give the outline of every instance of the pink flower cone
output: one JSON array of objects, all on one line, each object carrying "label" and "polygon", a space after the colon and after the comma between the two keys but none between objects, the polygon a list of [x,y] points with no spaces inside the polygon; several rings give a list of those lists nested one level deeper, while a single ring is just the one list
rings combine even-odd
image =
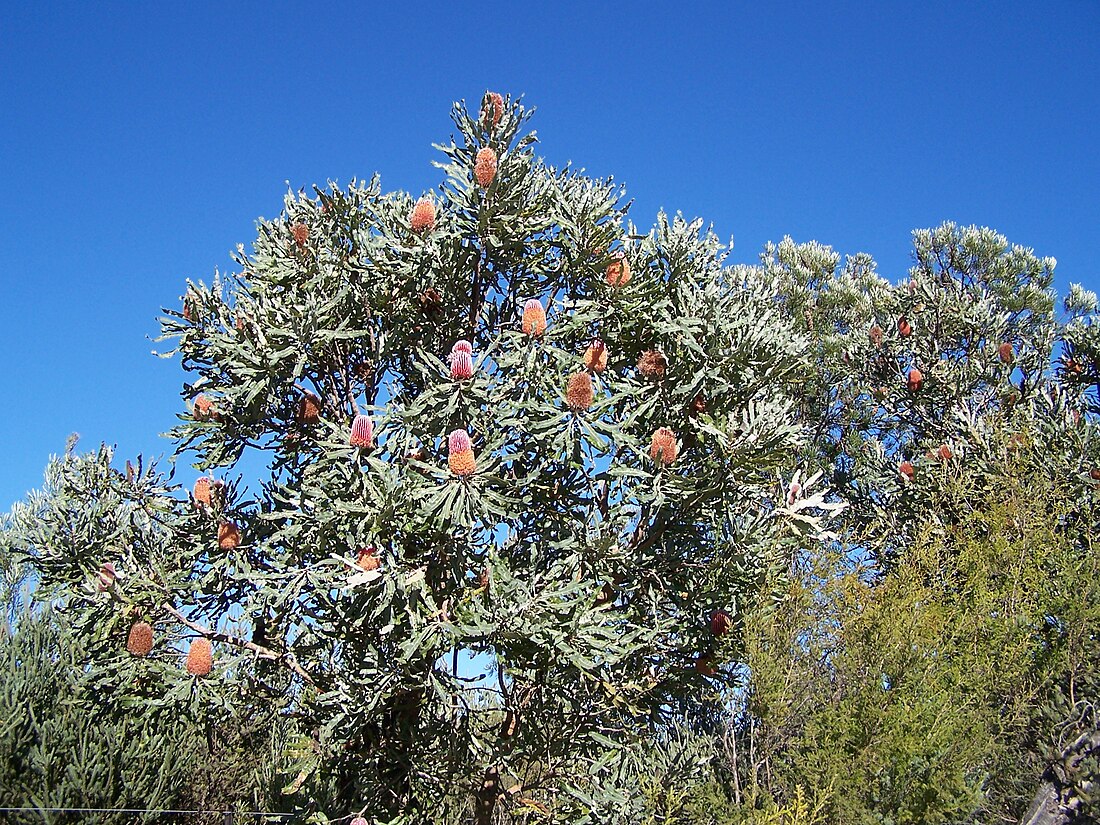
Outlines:
[{"label": "pink flower cone", "polygon": [[368,447],[373,445],[373,424],[371,420],[367,415],[360,414],[355,417],[352,425],[350,439],[351,446],[360,447]]},{"label": "pink flower cone", "polygon": [[451,379],[460,380],[469,379],[473,374],[472,346],[468,341],[458,341],[454,346],[449,357]]}]

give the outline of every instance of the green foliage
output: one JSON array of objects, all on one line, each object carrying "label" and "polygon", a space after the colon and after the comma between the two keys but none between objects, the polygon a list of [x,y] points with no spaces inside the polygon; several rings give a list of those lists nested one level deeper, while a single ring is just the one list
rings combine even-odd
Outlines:
[{"label": "green foliage", "polygon": [[[267,702],[302,721],[284,794],[304,813],[344,816],[357,810],[391,823],[458,818],[469,805],[484,822],[499,799],[518,816],[538,811],[554,821],[591,822],[626,816],[638,791],[627,769],[633,747],[681,713],[709,703],[711,679],[694,666],[705,655],[718,667],[736,656],[736,635],[718,641],[708,628],[709,613],[722,607],[738,618],[755,600],[766,569],[819,530],[829,501],[821,494],[791,496],[776,475],[790,474],[803,436],[793,414],[807,343],[780,310],[774,285],[758,269],[726,266],[722,244],[700,222],[662,216],[647,234],[627,225],[619,188],[536,160],[525,108],[509,101],[498,127],[454,108],[459,141],[444,145],[434,227],[412,229],[413,196],[382,193],[377,180],[288,196],[280,218],[261,222],[252,250],[238,253],[239,271],[188,286],[181,311],[166,311],[162,329],[191,375],[182,395],[189,408],[171,435],[200,472],[227,474],[248,451],[267,451],[270,476],[216,487],[210,504],[185,499],[155,468],[115,469],[108,452],[55,462],[46,491],[14,514],[5,540],[35,565],[43,595],[55,600],[88,654],[90,684],[119,703],[202,707],[207,714],[229,714],[250,702]],[[213,675],[188,677],[170,644],[137,661],[123,650],[126,628],[140,615],[169,640],[199,634],[218,641]],[[572,410],[564,388],[596,336],[610,355],[589,409]],[[478,471],[468,477],[448,470],[448,435],[457,429],[472,434]],[[452,380],[444,357],[463,338],[474,348],[474,376]],[[536,297],[546,306],[550,327],[540,336],[521,330],[521,307]],[[473,179],[474,156],[484,146],[499,154],[499,172],[486,189]],[[651,457],[651,437],[662,426],[674,431],[679,456],[667,466]],[[350,423],[361,412],[373,420],[375,444],[367,450],[349,445]],[[668,362],[664,374],[643,374],[638,359],[656,349]],[[127,575],[100,593],[93,582],[107,561]],[[622,257],[632,269],[629,284],[609,285],[605,272]],[[233,547],[217,541],[220,523],[239,524],[244,541]],[[320,401],[319,422],[298,415],[306,392]],[[373,547],[377,571],[355,566],[359,549]],[[473,654],[481,664],[467,674],[457,664]]]}]

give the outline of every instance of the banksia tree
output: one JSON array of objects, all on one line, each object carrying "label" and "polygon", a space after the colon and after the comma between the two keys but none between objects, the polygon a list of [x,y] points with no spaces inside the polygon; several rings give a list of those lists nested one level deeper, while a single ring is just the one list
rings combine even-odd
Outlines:
[{"label": "banksia tree", "polygon": [[[228,479],[248,452],[267,451],[270,476],[226,482],[218,497],[195,488],[196,509],[152,470],[135,483],[102,467],[110,455],[59,462],[59,491],[99,486],[113,513],[92,521],[72,517],[73,497],[54,495],[21,545],[40,571],[43,592],[69,601],[89,638],[130,621],[131,610],[218,642],[223,666],[185,684],[174,669],[152,669],[114,682],[110,689],[129,700],[188,690],[220,707],[258,691],[294,713],[304,732],[288,793],[306,809],[346,818],[365,810],[378,822],[409,823],[461,817],[451,800],[488,824],[502,807],[544,810],[553,821],[636,821],[641,800],[624,770],[637,746],[686,706],[704,704],[720,686],[738,646],[733,631],[718,646],[706,612],[718,605],[735,615],[755,600],[763,572],[822,531],[821,494],[789,500],[787,483],[807,431],[795,415],[807,374],[808,338],[778,302],[775,282],[760,267],[726,266],[724,246],[701,222],[660,216],[648,232],[627,221],[620,188],[538,160],[524,106],[486,95],[478,118],[455,105],[457,140],[443,144],[442,179],[430,198],[382,192],[377,180],[286,196],[283,215],[261,223],[251,251],[239,253],[236,271],[188,287],[201,311],[191,323],[166,310],[162,327],[189,373],[184,399],[198,390],[218,399],[219,421],[182,416],[172,436],[196,472]],[[508,163],[487,190],[469,173],[486,147]],[[87,589],[88,577],[106,560],[130,574],[98,597]],[[305,390],[318,398],[325,417],[303,428],[300,401]],[[248,542],[211,542],[219,524],[235,524]],[[94,648],[106,673],[125,652],[116,644]],[[310,227],[305,251],[289,227]],[[477,372],[462,357],[479,352]]]}]

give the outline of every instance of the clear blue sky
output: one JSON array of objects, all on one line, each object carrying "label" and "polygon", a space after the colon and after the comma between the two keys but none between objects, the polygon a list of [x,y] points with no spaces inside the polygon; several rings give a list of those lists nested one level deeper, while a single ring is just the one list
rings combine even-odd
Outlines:
[{"label": "clear blue sky", "polygon": [[150,356],[159,306],[177,306],[185,277],[208,279],[238,242],[251,242],[255,217],[277,214],[285,188],[381,173],[384,187],[419,192],[438,183],[430,142],[447,139],[452,99],[478,100],[485,88],[527,95],[547,160],[573,163],[628,184],[637,223],[648,225],[658,207],[708,219],[722,237],[735,236],[734,261],[754,262],[767,239],[821,240],[843,252],[870,251],[892,279],[905,276],[911,229],[950,220],[988,225],[1058,261],[1059,284],[1100,285],[1095,263],[1100,219],[1100,2],[1056,3],[635,3],[471,4],[166,3],[6,4],[0,23],[0,173],[6,201],[0,212],[0,336],[3,468],[0,474],[0,510],[40,483],[45,460],[76,430],[86,450],[105,440],[125,454],[166,452],[183,376],[176,362]]}]

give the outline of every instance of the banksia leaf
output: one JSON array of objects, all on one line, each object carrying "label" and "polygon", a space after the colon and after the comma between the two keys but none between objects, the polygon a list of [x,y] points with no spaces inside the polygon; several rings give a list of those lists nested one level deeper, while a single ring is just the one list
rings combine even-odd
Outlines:
[{"label": "banksia leaf", "polygon": [[201,677],[208,675],[212,669],[213,663],[211,642],[205,638],[199,638],[192,641],[186,660],[186,669],[189,674]]},{"label": "banksia leaf", "polygon": [[583,358],[585,366],[594,373],[600,374],[606,369],[608,357],[605,344],[600,339],[594,339],[585,351]]},{"label": "banksia leaf", "polygon": [[349,442],[351,446],[363,448],[373,446],[373,424],[371,419],[366,414],[357,414],[353,421]]},{"label": "banksia leaf", "polygon": [[453,347],[449,357],[450,373],[453,380],[466,380],[473,376],[472,345],[467,341],[457,341]]},{"label": "banksia leaf", "polygon": [[431,200],[425,198],[418,201],[410,214],[410,224],[411,228],[414,232],[422,234],[430,231],[434,228],[436,221],[436,210],[435,206]]},{"label": "banksia leaf", "polygon": [[297,416],[298,423],[306,425],[313,425],[318,423],[320,419],[321,401],[319,397],[312,393],[306,392],[299,402]]},{"label": "banksia leaf", "polygon": [[470,438],[466,430],[455,430],[448,436],[448,463],[451,470],[456,476],[468,476],[474,473],[476,469],[476,463]]},{"label": "banksia leaf", "polygon": [[609,285],[616,288],[624,287],[628,284],[632,276],[630,265],[626,257],[623,256],[609,264],[606,271],[606,280]]},{"label": "banksia leaf", "polygon": [[149,623],[142,621],[134,624],[130,630],[127,643],[127,651],[134,656],[143,657],[147,655],[151,652],[153,645],[153,629]]},{"label": "banksia leaf", "polygon": [[651,458],[656,462],[668,465],[674,462],[678,455],[678,447],[675,433],[667,427],[660,427],[652,435],[650,451]]},{"label": "banksia leaf", "polygon": [[547,321],[544,308],[540,300],[536,298],[532,298],[526,302],[523,312],[522,323],[523,332],[528,335],[535,336],[539,336],[543,334],[547,327]]},{"label": "banksia leaf", "polygon": [[724,610],[718,610],[711,614],[709,623],[712,634],[719,637],[727,635],[732,630],[733,622],[731,615]]},{"label": "banksia leaf", "polygon": [[480,114],[480,120],[491,128],[495,128],[499,123],[502,117],[504,110],[504,103],[503,96],[496,92],[486,92],[486,100],[483,102]]},{"label": "banksia leaf", "polygon": [[237,548],[241,542],[241,534],[238,526],[232,522],[223,522],[219,525],[218,534],[218,544],[220,549],[224,551],[231,551]]},{"label": "banksia leaf", "polygon": [[586,410],[592,405],[594,398],[594,392],[591,378],[588,372],[582,371],[571,376],[567,384],[566,401],[569,408],[575,411]]},{"label": "banksia leaf", "polygon": [[923,374],[919,369],[914,368],[909,370],[907,377],[906,386],[909,391],[913,392],[917,392],[922,389],[924,377]]},{"label": "banksia leaf", "polygon": [[476,156],[474,172],[478,184],[483,188],[488,188],[494,179],[497,171],[498,163],[498,159],[494,150],[488,147],[479,150]]},{"label": "banksia leaf", "polygon": [[651,379],[658,379],[664,376],[667,369],[667,360],[663,353],[656,349],[651,349],[641,354],[638,363],[638,370],[644,376]]}]

